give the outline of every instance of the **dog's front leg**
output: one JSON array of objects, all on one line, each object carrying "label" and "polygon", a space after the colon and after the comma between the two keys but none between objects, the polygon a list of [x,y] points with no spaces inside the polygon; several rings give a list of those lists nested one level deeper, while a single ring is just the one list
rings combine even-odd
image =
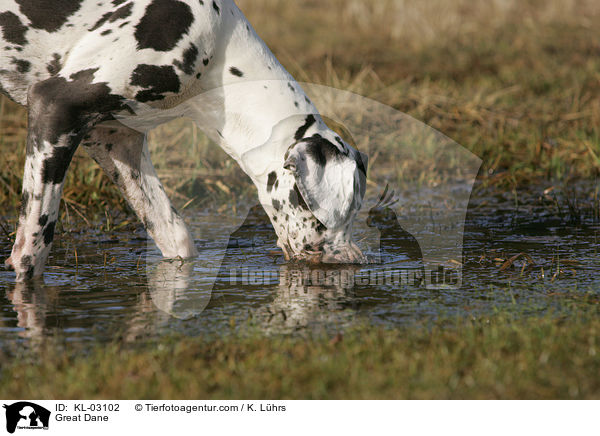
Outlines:
[{"label": "dog's front leg", "polygon": [[100,125],[94,128],[82,142],[84,148],[118,187],[144,225],[148,233],[154,240],[165,258],[189,258],[197,255],[193,239],[182,218],[171,204],[158,177],[151,161],[145,135],[122,126],[113,128]]},{"label": "dog's front leg", "polygon": [[65,137],[53,143],[39,134],[39,123],[30,116],[29,120],[30,124],[27,143],[27,154],[23,180],[21,205],[19,214],[18,227],[15,240],[10,258],[6,262],[8,267],[16,271],[16,281],[21,281],[41,275],[53,241],[55,225],[58,218],[58,213],[65,174],[77,145],[72,143]]},{"label": "dog's front leg", "polygon": [[7,266],[15,270],[17,281],[24,281],[42,274],[53,240],[65,176],[74,153],[82,138],[92,125],[102,119],[101,109],[111,109],[118,106],[118,99],[112,98],[103,86],[90,84],[90,78],[83,74],[67,80],[58,76],[36,84],[31,87],[28,94],[28,127],[27,150],[22,191],[22,199],[16,236],[11,255],[6,261]]}]

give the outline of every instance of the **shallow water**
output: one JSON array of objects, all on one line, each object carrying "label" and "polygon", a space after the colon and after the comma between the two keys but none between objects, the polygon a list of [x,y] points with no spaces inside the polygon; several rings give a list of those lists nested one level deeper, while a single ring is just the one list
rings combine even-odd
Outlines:
[{"label": "shallow water", "polygon": [[[339,331],[357,324],[393,326],[417,324],[424,319],[483,314],[503,309],[518,317],[541,314],[558,308],[569,311],[565,301],[589,300],[597,303],[600,296],[599,259],[600,224],[584,200],[577,208],[559,207],[564,199],[544,197],[541,189],[530,188],[530,192],[516,203],[511,192],[473,196],[466,222],[462,257],[451,260],[456,265],[462,264],[462,286],[454,286],[452,281],[434,287],[421,279],[423,262],[411,255],[411,239],[398,244],[403,230],[369,226],[363,216],[356,224],[356,238],[369,255],[380,262],[361,266],[319,267],[285,262],[276,244],[273,231],[260,207],[246,208],[227,218],[223,213],[187,210],[186,216],[202,255],[196,262],[163,261],[142,230],[95,230],[88,227],[69,232],[59,230],[43,282],[15,285],[13,272],[0,271],[0,347],[9,350],[46,340],[87,345],[100,341],[139,341],[176,332],[194,336],[241,333],[249,329],[270,334],[294,332],[298,334],[322,330]],[[5,259],[10,253],[10,243],[4,237],[0,245],[0,256]],[[505,261],[518,253],[526,253],[509,266]],[[369,244],[365,241],[379,237],[377,244]]]}]

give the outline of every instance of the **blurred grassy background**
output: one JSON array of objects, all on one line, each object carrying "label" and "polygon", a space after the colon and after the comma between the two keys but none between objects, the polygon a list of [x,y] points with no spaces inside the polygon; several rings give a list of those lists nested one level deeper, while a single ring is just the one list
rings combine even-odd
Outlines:
[{"label": "blurred grassy background", "polygon": [[[336,0],[325,2],[313,0],[239,0],[238,4],[255,28],[286,68],[299,80],[346,89],[377,100],[409,114],[447,135],[484,159],[484,176],[491,185],[525,184],[541,180],[558,180],[565,183],[578,178],[597,180],[600,167],[600,3],[594,0],[496,0],[485,2],[465,0]],[[176,124],[166,126],[168,135],[156,131],[151,152],[173,200],[180,206],[198,197],[207,202],[227,197],[244,178],[234,164],[190,125]],[[3,97],[0,102],[0,201],[2,214],[13,213],[18,206],[26,129],[25,111]],[[65,185],[65,202],[81,214],[102,210],[124,210],[124,201],[98,167],[79,149]]]}]

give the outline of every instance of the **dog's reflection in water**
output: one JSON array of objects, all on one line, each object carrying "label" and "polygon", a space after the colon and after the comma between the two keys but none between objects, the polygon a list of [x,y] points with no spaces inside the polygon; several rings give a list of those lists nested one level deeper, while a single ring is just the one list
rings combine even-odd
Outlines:
[{"label": "dog's reflection in water", "polygon": [[276,288],[273,300],[259,309],[254,316],[259,319],[265,331],[298,331],[306,328],[313,329],[329,326],[339,327],[349,322],[355,315],[354,304],[355,300],[353,290],[354,277],[360,266],[347,265],[343,267],[322,269],[314,265],[305,265],[292,264],[280,266],[279,275],[279,283]]},{"label": "dog's reflection in water", "polygon": [[352,312],[345,310],[350,306],[355,273],[361,268],[357,265],[314,265],[303,262],[286,263],[276,243],[269,219],[260,205],[251,209],[243,224],[231,234],[214,286],[209,281],[201,284],[192,263],[170,262],[160,262],[157,270],[148,277],[151,294],[156,306],[179,318],[185,318],[200,314],[205,308],[209,311],[203,315],[208,317],[212,308],[243,304],[251,314],[252,318],[265,330],[297,330],[308,326],[334,322],[338,323]]},{"label": "dog's reflection in water", "polygon": [[[188,317],[197,315],[206,308],[243,303],[265,330],[299,330],[307,327],[334,323],[341,324],[349,316],[355,316],[353,308],[360,304],[354,293],[355,278],[365,265],[318,265],[299,262],[285,262],[277,246],[269,219],[261,205],[251,208],[243,224],[231,234],[223,260],[214,286],[209,282],[200,285],[205,291],[197,290],[199,282],[191,265],[162,262],[161,273],[149,277],[149,289],[161,289],[162,300],[153,296],[156,305],[171,312],[178,317]],[[370,210],[366,225],[378,228],[380,235],[380,259],[383,264],[400,261],[401,269],[413,272],[414,280],[424,277],[421,249],[416,239],[400,225],[396,214],[393,209],[393,192],[388,194],[387,187],[376,206]],[[173,311],[180,307],[179,315]]]},{"label": "dog's reflection in water", "polygon": [[[285,262],[280,250],[277,246],[269,219],[261,206],[255,206],[250,211],[245,221],[230,237],[226,256],[225,256],[213,296],[216,300],[219,294],[263,292],[268,289],[268,296],[260,305],[253,307],[252,317],[259,322],[263,329],[277,331],[299,330],[312,325],[316,326],[333,322],[338,323],[350,313],[344,309],[349,307],[353,289],[354,275],[361,267],[357,265],[316,265],[303,262]],[[244,259],[250,258],[254,267],[249,267],[251,274],[245,277],[236,276],[233,283],[231,272],[245,267]]]},{"label": "dog's reflection in water", "polygon": [[6,290],[6,297],[12,305],[17,317],[17,326],[21,329],[17,331],[17,335],[25,339],[37,341],[41,339],[45,331],[47,314],[49,307],[58,300],[58,293],[53,289],[44,289],[43,284],[40,279],[35,281],[17,283]]},{"label": "dog's reflection in water", "polygon": [[[48,285],[40,279],[8,286],[4,295],[16,315],[16,321],[0,323],[0,327],[17,327],[15,334],[20,338],[27,339],[30,346],[36,347],[43,344],[48,338],[65,339],[73,339],[70,335],[85,335],[84,331],[103,339],[121,339],[127,343],[152,334],[157,325],[165,322],[166,314],[157,311],[149,295],[138,288],[124,290],[123,295],[115,296],[108,293],[107,302],[113,297],[121,298],[119,307],[113,315],[108,328],[100,323],[106,321],[106,304],[103,299],[104,290],[82,292],[60,286]],[[98,315],[103,319],[98,322]]]}]

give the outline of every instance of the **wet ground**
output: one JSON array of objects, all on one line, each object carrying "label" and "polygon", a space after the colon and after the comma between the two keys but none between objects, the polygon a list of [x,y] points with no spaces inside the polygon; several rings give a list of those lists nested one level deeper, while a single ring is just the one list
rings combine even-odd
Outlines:
[{"label": "wet ground", "polygon": [[[221,212],[185,210],[202,256],[195,262],[163,261],[140,227],[127,226],[119,230],[106,230],[101,223],[94,228],[85,226],[59,231],[43,282],[15,285],[13,272],[0,271],[0,347],[8,350],[45,340],[91,344],[100,341],[138,341],[176,332],[194,336],[241,333],[247,329],[272,334],[293,332],[297,334],[322,330],[338,331],[357,324],[404,326],[439,317],[468,316],[507,310],[515,316],[534,316],[554,310],[568,311],[568,301],[586,301],[596,305],[600,300],[598,203],[594,194],[568,194],[539,187],[522,192],[489,192],[472,196],[464,230],[464,250],[448,256],[444,265],[427,266],[417,240],[400,226],[395,214],[363,215],[356,225],[356,239],[375,263],[359,266],[319,267],[285,262],[275,243],[274,232],[260,207],[242,209],[228,218]],[[10,252],[10,241],[3,235],[0,244],[0,257],[7,258]]]}]

